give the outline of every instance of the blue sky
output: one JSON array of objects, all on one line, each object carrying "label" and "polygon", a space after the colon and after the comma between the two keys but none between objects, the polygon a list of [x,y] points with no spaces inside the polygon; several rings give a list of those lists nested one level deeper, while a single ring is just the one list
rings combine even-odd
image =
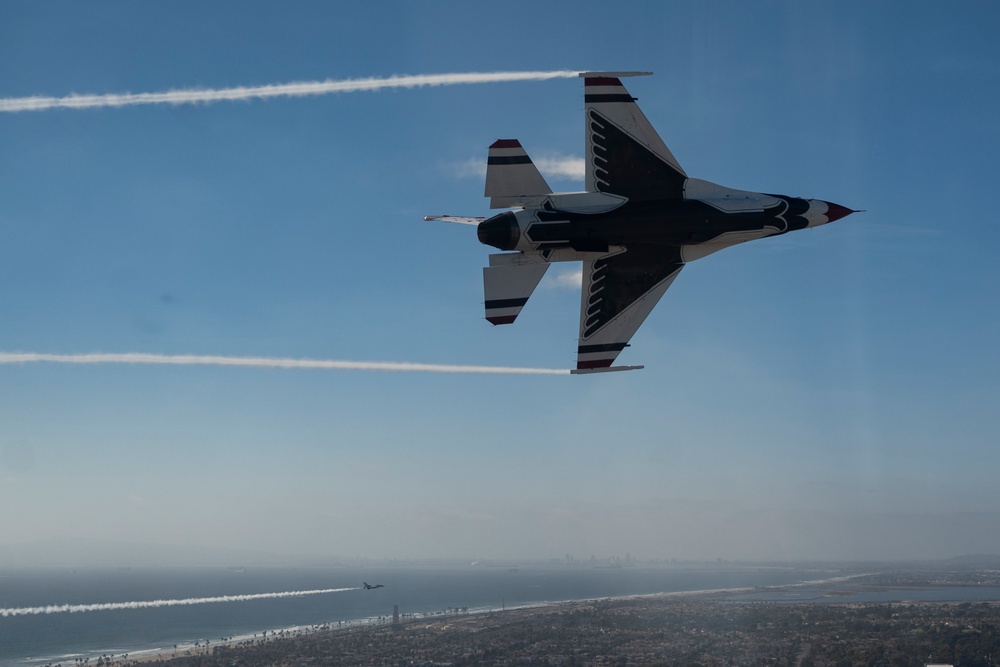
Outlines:
[{"label": "blue sky", "polygon": [[[0,8],[0,98],[148,92],[438,73],[569,70],[650,70],[656,74],[626,84],[688,174],[732,187],[823,199],[866,211],[830,225],[724,251],[688,266],[618,360],[644,371],[586,377],[451,375],[165,366],[0,365],[0,546],[97,540],[326,556],[510,558],[631,554],[640,558],[920,558],[1000,551],[1000,415],[998,231],[992,202],[1000,137],[1000,51],[992,29],[1000,18],[996,4],[878,3],[626,3],[612,11],[605,3],[259,3],[6,2]],[[194,354],[569,368],[575,363],[579,293],[555,280],[573,267],[556,266],[514,326],[493,328],[483,318],[481,272],[489,251],[468,227],[423,222],[423,214],[488,215],[481,176],[471,168],[496,138],[518,138],[537,161],[583,158],[582,84],[575,78],[200,104],[0,113],[0,352]],[[548,173],[555,189],[580,190],[583,181]]]}]

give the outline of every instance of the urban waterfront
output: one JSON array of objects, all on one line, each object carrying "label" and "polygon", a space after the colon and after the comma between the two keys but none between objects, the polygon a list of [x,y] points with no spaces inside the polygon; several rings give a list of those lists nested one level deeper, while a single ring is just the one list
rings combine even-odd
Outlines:
[{"label": "urban waterfront", "polygon": [[949,664],[986,667],[1000,657],[1000,606],[984,603],[956,603],[748,605],[701,598],[654,597],[638,599],[579,602],[505,612],[470,615],[456,614],[440,618],[339,632],[333,630],[249,640],[233,645],[190,650],[177,658],[164,657],[143,663],[147,667],[228,667],[232,665],[372,665],[390,667],[409,665],[465,666],[482,665],[795,665],[801,667]]},{"label": "urban waterfront", "polygon": [[[406,606],[394,620],[389,596],[402,594],[381,589],[365,592],[386,597],[359,598],[384,607],[382,613],[353,620],[339,620],[155,646],[137,642],[104,652],[49,654],[51,660],[9,660],[7,664],[96,665],[278,665],[468,665],[493,664],[590,665],[911,665],[931,663],[971,665],[994,665],[1000,653],[1000,570],[990,567],[933,567],[865,566],[861,565],[807,569],[765,567],[735,568],[715,567],[631,569],[492,568],[470,571],[432,570],[423,573],[424,582],[449,582],[449,596],[463,584],[517,580],[528,591],[552,580],[544,592],[551,593],[574,581],[577,591],[649,587],[650,583],[673,584],[673,589],[650,594],[627,593],[556,603],[551,598],[526,601],[521,594],[494,606],[449,605],[438,610],[408,611]],[[206,619],[225,617],[242,605],[216,605]],[[420,580],[419,569],[397,570],[411,580]],[[150,617],[136,611],[125,616],[147,622]],[[14,618],[2,618],[0,628],[11,630]],[[101,613],[79,615],[101,623]]]},{"label": "urban waterfront", "polygon": [[[594,567],[576,562],[534,564],[469,562],[455,564],[306,567],[71,569],[28,569],[0,571],[0,665],[6,667],[60,663],[128,653],[218,644],[223,637],[245,638],[294,627],[302,628],[377,625],[397,606],[409,618],[452,613],[455,609],[478,612],[570,600],[723,588],[752,590],[835,576],[843,573],[839,569],[720,564],[643,565]],[[385,588],[364,590],[365,581]]]}]

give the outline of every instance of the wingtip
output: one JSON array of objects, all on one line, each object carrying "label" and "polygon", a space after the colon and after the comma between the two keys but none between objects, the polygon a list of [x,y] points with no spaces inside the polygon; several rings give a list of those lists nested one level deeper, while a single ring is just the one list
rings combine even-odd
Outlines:
[{"label": "wingtip", "polygon": [[645,368],[643,365],[632,365],[630,366],[614,366],[583,369],[571,369],[569,374],[576,375],[584,375],[589,374],[610,372],[638,370]]},{"label": "wingtip", "polygon": [[587,71],[585,72],[581,72],[577,75],[582,78],[617,78],[643,76],[650,76],[654,73],[650,71]]},{"label": "wingtip", "polygon": [[490,149],[507,148],[523,148],[518,139],[499,139],[489,146]]}]

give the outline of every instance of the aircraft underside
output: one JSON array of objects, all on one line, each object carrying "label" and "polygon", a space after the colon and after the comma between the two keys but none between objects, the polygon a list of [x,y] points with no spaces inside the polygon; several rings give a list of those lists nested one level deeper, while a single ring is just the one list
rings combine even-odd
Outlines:
[{"label": "aircraft underside", "polygon": [[483,269],[486,319],[496,325],[513,323],[552,262],[579,261],[583,264],[577,373],[642,368],[611,365],[687,262],[744,242],[826,224],[854,212],[831,202],[738,190],[688,177],[620,81],[620,77],[649,73],[581,73],[585,80],[585,192],[553,193],[517,139],[500,139],[489,147],[485,195],[490,198],[490,207],[512,209],[486,219],[443,216],[425,218],[476,225],[480,242],[505,252],[489,255],[489,265]]}]

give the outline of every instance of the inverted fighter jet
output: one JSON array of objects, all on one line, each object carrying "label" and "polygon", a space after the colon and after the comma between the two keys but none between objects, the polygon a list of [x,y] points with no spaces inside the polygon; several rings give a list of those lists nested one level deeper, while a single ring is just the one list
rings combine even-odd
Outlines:
[{"label": "inverted fighter jet", "polygon": [[428,216],[424,219],[476,224],[480,242],[506,252],[490,255],[484,274],[486,320],[496,325],[513,323],[552,262],[580,261],[584,264],[576,374],[643,368],[612,364],[687,262],[744,242],[826,224],[856,211],[825,201],[737,190],[702,180],[689,178],[619,79],[650,72],[589,72],[579,75],[585,79],[585,192],[553,193],[517,139],[499,139],[489,147],[485,192],[491,207],[513,209],[486,219],[452,216]]}]

